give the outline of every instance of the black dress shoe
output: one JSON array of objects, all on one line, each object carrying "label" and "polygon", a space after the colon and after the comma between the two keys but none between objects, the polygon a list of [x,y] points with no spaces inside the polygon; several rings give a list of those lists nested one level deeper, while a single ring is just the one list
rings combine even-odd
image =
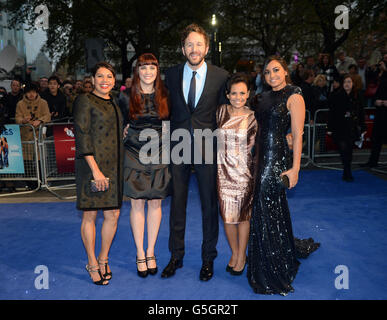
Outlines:
[{"label": "black dress shoe", "polygon": [[200,280],[205,281],[207,281],[211,279],[213,275],[213,261],[209,262],[203,262],[202,267],[200,271]]},{"label": "black dress shoe", "polygon": [[175,273],[175,271],[183,266],[183,262],[181,259],[171,258],[168,264],[163,271],[161,275],[161,277],[166,278],[173,276]]}]

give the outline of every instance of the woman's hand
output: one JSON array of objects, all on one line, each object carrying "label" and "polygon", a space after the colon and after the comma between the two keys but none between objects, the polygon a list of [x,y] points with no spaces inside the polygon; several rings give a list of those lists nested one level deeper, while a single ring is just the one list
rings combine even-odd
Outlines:
[{"label": "woman's hand", "polygon": [[296,185],[298,181],[298,176],[299,172],[300,171],[293,168],[291,169],[286,171],[280,174],[282,175],[280,176],[287,175],[289,179],[289,189],[290,189],[296,186]]},{"label": "woman's hand", "polygon": [[93,177],[98,191],[103,191],[107,190],[109,186],[109,182],[108,180],[103,174],[100,170],[95,170],[93,173]]},{"label": "woman's hand", "polygon": [[124,128],[123,135],[124,140],[125,139],[128,133],[129,124],[127,124],[128,125]]}]

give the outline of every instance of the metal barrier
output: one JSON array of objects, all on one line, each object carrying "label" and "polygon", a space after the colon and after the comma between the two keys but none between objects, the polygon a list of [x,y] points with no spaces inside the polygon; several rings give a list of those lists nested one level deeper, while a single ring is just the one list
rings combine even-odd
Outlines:
[{"label": "metal barrier", "polygon": [[49,132],[53,132],[53,128],[58,125],[67,125],[71,122],[63,122],[59,123],[51,123],[41,124],[41,130],[39,130],[39,138],[38,143],[41,157],[42,161],[42,183],[41,187],[46,190],[63,200],[72,200],[76,198],[76,196],[62,196],[55,191],[62,190],[70,190],[75,189],[75,183],[72,183],[56,186],[51,185],[55,182],[68,181],[75,181],[75,172],[65,173],[59,173],[56,160],[56,155],[55,144],[53,135],[46,136],[44,133],[48,131]]},{"label": "metal barrier", "polygon": [[33,136],[32,140],[21,141],[23,157],[24,167],[24,174],[20,173],[0,173],[0,181],[5,182],[36,182],[36,188],[29,190],[17,192],[5,193],[0,194],[0,197],[12,196],[13,195],[27,194],[35,192],[39,190],[41,185],[40,175],[39,160],[38,146],[36,132],[35,128],[30,124],[21,124],[19,125],[21,132],[23,127],[30,127],[32,130]]},{"label": "metal barrier", "polygon": [[305,119],[302,150],[301,159],[301,167],[306,167],[312,162],[311,157],[311,127],[310,122],[311,118],[310,111],[306,109]]},{"label": "metal barrier", "polygon": [[[335,161],[331,162],[329,161],[319,162],[319,159],[329,159],[341,157],[337,149],[331,138],[327,138],[327,126],[329,109],[318,109],[315,113],[314,120],[312,140],[312,149],[311,162],[316,166],[322,168],[337,170],[341,170],[341,161]],[[354,157],[369,157],[369,149],[356,149],[352,152]],[[362,161],[354,161],[351,163],[356,164],[366,163],[366,160]],[[365,108],[365,110],[370,110],[375,108]],[[386,152],[381,152],[381,155],[386,155]]]},{"label": "metal barrier", "polygon": [[[0,194],[0,197],[22,194],[33,193],[40,189],[46,190],[63,200],[71,200],[76,199],[76,196],[65,196],[61,195],[56,191],[63,190],[75,190],[75,172],[59,173],[56,158],[55,142],[53,134],[46,135],[47,131],[52,132],[55,126],[72,124],[72,119],[68,117],[67,122],[41,124],[37,130],[31,124],[20,125],[20,127],[31,127],[34,138],[30,141],[22,141],[23,154],[25,170],[24,174],[0,174],[0,181],[27,181],[36,182],[37,185],[35,189],[26,191]],[[341,161],[328,161],[331,159],[340,157],[339,153],[328,143],[326,134],[327,128],[328,113],[329,109],[318,109],[314,116],[314,123],[310,124],[311,116],[310,112],[306,110],[301,161],[301,167],[306,167],[311,164],[317,167],[337,170],[341,170]],[[369,150],[354,150],[354,155],[369,156]],[[378,172],[387,173],[381,169],[371,169]],[[319,162],[320,159],[329,159],[323,163]],[[65,182],[65,184],[53,186],[59,182]],[[387,155],[387,152],[381,152],[381,155]],[[382,166],[387,163],[379,162]],[[38,130],[38,138],[35,134]]]}]

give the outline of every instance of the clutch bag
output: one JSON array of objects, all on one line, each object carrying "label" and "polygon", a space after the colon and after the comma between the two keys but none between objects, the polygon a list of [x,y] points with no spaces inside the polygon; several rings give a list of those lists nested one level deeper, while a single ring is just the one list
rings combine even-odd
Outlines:
[{"label": "clutch bag", "polygon": [[109,182],[109,178],[106,178],[108,182],[108,187],[103,191],[99,191],[96,185],[96,184],[95,180],[91,180],[90,183],[91,192],[103,192],[108,190],[109,188],[110,183]]}]

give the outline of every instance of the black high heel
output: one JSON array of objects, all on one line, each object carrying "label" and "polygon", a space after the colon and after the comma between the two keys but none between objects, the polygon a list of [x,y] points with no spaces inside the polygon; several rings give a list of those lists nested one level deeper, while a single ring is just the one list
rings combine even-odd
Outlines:
[{"label": "black high heel", "polygon": [[137,274],[141,277],[143,278],[147,277],[148,273],[148,269],[143,271],[139,271],[138,268],[138,264],[141,263],[145,263],[146,265],[146,259],[139,259],[136,257],[137,270]]},{"label": "black high heel", "polygon": [[[153,275],[157,274],[158,270],[157,266],[154,268],[149,268],[148,266],[148,270],[149,274]],[[150,256],[152,257],[146,257],[146,260],[147,262],[151,260],[155,260],[156,262],[156,257],[154,256]]]},{"label": "black high heel", "polygon": [[246,261],[245,264],[242,270],[240,271],[235,271],[233,268],[230,272],[230,274],[236,276],[242,275],[246,266]]},{"label": "black high heel", "polygon": [[227,272],[231,272],[233,268],[232,266],[231,268],[231,266],[227,264],[226,271]]},{"label": "black high heel", "polygon": [[91,274],[91,273],[98,272],[99,275],[101,279],[96,281],[93,281],[94,284],[99,285],[107,285],[109,284],[108,280],[104,279],[99,268],[99,266],[94,266],[86,265],[86,267],[85,267],[89,274],[92,279]]},{"label": "black high heel", "polygon": [[108,258],[106,259],[102,259],[98,258],[97,260],[99,265],[104,265],[105,271],[105,273],[103,273],[103,277],[107,280],[111,280],[112,278],[112,272],[108,272],[108,268],[107,270],[108,264]]}]

